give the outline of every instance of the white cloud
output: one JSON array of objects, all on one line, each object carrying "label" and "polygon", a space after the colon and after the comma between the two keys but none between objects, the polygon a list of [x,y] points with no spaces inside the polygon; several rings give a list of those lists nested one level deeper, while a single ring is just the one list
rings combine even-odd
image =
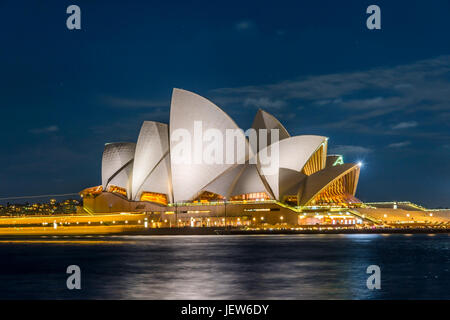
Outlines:
[{"label": "white cloud", "polygon": [[369,148],[360,146],[350,145],[338,145],[330,149],[329,154],[334,154],[353,155],[357,155],[366,154],[372,152],[373,150]]},{"label": "white cloud", "polygon": [[155,100],[139,99],[129,98],[125,98],[109,96],[101,96],[100,99],[103,104],[109,106],[121,108],[154,108],[161,107],[167,105],[167,102]]},{"label": "white cloud", "polygon": [[[437,58],[420,61],[411,64],[392,67],[379,68],[363,71],[344,73],[338,73],[312,76],[297,80],[291,80],[259,86],[247,86],[231,88],[220,88],[212,91],[217,95],[228,95],[252,97],[258,96],[281,97],[288,99],[301,99],[310,100],[314,102],[319,101],[338,99],[361,90],[373,90],[378,89],[391,90],[389,97],[397,98],[396,105],[404,106],[419,102],[425,99],[438,102],[447,102],[450,95],[450,81],[443,79],[450,71],[450,56],[442,56]],[[354,107],[358,107],[358,102],[362,102],[367,105],[384,105],[386,97],[377,96],[364,100],[355,100]],[[427,90],[417,90],[418,87]],[[351,99],[345,99],[349,103]],[[440,92],[441,96],[435,94]]]},{"label": "white cloud", "polygon": [[[316,121],[307,124],[312,128],[338,129],[356,133],[379,135],[401,135],[410,139],[417,137],[445,140],[450,139],[450,134],[442,132],[442,128],[448,125],[450,117],[450,55],[418,61],[404,65],[388,66],[353,72],[345,72],[311,76],[261,85],[221,88],[211,90],[210,96],[213,101],[220,101],[222,106],[243,106],[246,101],[256,101],[262,97],[270,101],[283,101],[283,105],[278,108],[277,113],[292,111],[294,106],[302,105],[303,110],[309,108],[316,116]],[[392,121],[399,119],[414,119],[419,114],[425,115],[421,120],[421,130],[399,130],[420,125],[412,121],[400,122],[392,125]],[[319,111],[323,116],[317,115]]]},{"label": "white cloud", "polygon": [[249,30],[250,29],[254,28],[254,23],[252,21],[248,20],[242,20],[244,21],[240,21],[235,24],[235,29],[239,31]]},{"label": "white cloud", "polygon": [[53,125],[49,126],[40,128],[29,129],[31,130],[28,131],[34,134],[50,133],[59,131],[59,127],[55,125]]},{"label": "white cloud", "polygon": [[260,108],[279,108],[285,105],[285,102],[281,100],[272,100],[268,98],[262,97],[260,98],[249,98],[244,101],[244,105],[247,106],[254,106]]},{"label": "white cloud", "polygon": [[404,147],[412,144],[411,143],[410,141],[402,141],[404,142],[392,143],[387,146],[389,148],[399,148]]},{"label": "white cloud", "polygon": [[371,109],[379,107],[384,107],[389,106],[393,104],[392,99],[386,99],[382,97],[374,97],[376,98],[362,99],[358,99],[342,100],[337,103],[340,103],[344,107],[352,109]]},{"label": "white cloud", "polygon": [[407,122],[401,122],[397,124],[392,126],[393,131],[394,130],[410,128],[416,127],[419,124],[415,121],[411,121]]}]

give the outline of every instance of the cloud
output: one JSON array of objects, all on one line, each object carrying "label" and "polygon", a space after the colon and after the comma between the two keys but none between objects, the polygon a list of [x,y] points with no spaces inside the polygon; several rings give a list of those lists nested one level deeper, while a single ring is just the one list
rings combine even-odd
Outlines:
[{"label": "cloud", "polygon": [[140,129],[144,121],[158,121],[164,123],[169,123],[169,108],[154,108],[145,112],[132,112],[128,117],[122,117],[119,121],[109,122],[105,124],[103,122],[90,127],[90,129],[95,136],[97,140],[110,142],[125,141],[136,141]]},{"label": "cloud", "polygon": [[336,154],[351,155],[355,155],[366,154],[372,152],[373,150],[369,148],[360,146],[350,145],[338,145],[332,148],[331,147],[329,154]]},{"label": "cloud", "polygon": [[[375,120],[382,121],[387,114],[391,114],[393,118],[413,117],[421,112],[427,114],[429,122],[423,127],[430,132],[420,132],[441,139],[447,139],[450,135],[442,135],[439,129],[443,126],[431,125],[439,122],[445,125],[444,116],[450,112],[450,55],[418,61],[403,65],[379,67],[367,70],[316,75],[261,85],[251,85],[247,86],[218,88],[210,91],[213,101],[224,101],[223,105],[237,105],[241,106],[247,101],[256,101],[262,97],[270,101],[284,101],[284,105],[279,108],[288,108],[299,105],[312,110],[319,107],[321,112],[335,112],[336,116],[320,117],[320,122],[315,127],[328,126],[358,132],[377,134],[400,134],[395,130],[418,125],[412,121],[391,126],[387,123],[382,123],[375,129],[373,125]],[[410,131],[402,134],[414,135],[420,133]]]},{"label": "cloud", "polygon": [[410,141],[402,141],[404,142],[392,143],[387,146],[389,148],[399,148],[404,147],[412,144],[411,143]]},{"label": "cloud", "polygon": [[166,101],[151,100],[141,99],[134,99],[117,97],[109,96],[101,96],[100,99],[103,104],[109,106],[121,108],[156,108],[161,107],[167,105]]},{"label": "cloud", "polygon": [[29,132],[33,134],[37,134],[48,133],[58,132],[59,131],[59,127],[55,125],[53,125],[49,126],[40,128],[30,129]]},{"label": "cloud", "polygon": [[244,20],[237,22],[235,25],[235,29],[239,31],[243,31],[251,29],[253,29],[255,25],[254,24],[252,21],[248,20]]},{"label": "cloud", "polygon": [[411,121],[407,122],[401,122],[397,124],[392,126],[393,131],[394,130],[410,128],[416,127],[419,124],[415,121]]},{"label": "cloud", "polygon": [[[271,84],[256,86],[247,86],[231,88],[219,88],[212,91],[218,95],[233,95],[251,97],[260,96],[279,97],[283,96],[287,99],[303,99],[315,102],[328,99],[338,99],[365,90],[383,89],[389,92],[389,98],[399,98],[399,102],[405,105],[425,99],[433,101],[448,101],[450,84],[448,80],[443,79],[450,71],[450,56],[444,56],[433,59],[420,61],[407,65],[374,69],[363,71],[344,73],[338,73],[312,76],[297,80],[289,80]],[[378,95],[367,100],[353,100],[348,96],[347,102],[353,101],[353,107],[358,107],[357,102],[361,102],[370,106],[380,104],[385,97]],[[436,92],[442,93],[445,97],[435,97]],[[415,90],[421,87],[428,90]]]},{"label": "cloud", "polygon": [[314,102],[315,104],[320,106],[333,104],[337,104],[342,103],[342,99],[340,98],[336,98],[338,99],[321,100],[316,101]]},{"label": "cloud", "polygon": [[254,106],[260,108],[279,108],[285,105],[285,102],[281,100],[272,100],[268,98],[262,97],[260,98],[249,98],[244,101],[244,105],[247,106]]},{"label": "cloud", "polygon": [[373,97],[375,98],[363,99],[358,99],[342,100],[338,101],[343,107],[353,109],[372,109],[378,107],[383,107],[385,106],[395,104],[390,101],[382,97]]}]

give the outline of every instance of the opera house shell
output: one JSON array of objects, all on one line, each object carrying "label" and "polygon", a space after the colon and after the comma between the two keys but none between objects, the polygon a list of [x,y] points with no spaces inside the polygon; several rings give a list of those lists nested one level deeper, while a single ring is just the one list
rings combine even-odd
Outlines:
[{"label": "opera house shell", "polygon": [[[261,147],[260,135],[256,144],[251,144],[249,138],[223,110],[208,100],[194,93],[179,89],[173,89],[169,124],[147,121],[143,123],[136,142],[109,143],[105,145],[102,161],[102,185],[81,191],[82,196],[94,198],[101,194],[111,193],[127,203],[149,203],[162,207],[176,204],[245,201],[270,201],[297,207],[330,204],[343,205],[359,202],[355,195],[360,169],[357,164],[343,163],[341,155],[327,155],[328,137],[309,135],[291,136],[282,124],[272,115],[262,110],[258,110],[251,127],[257,132],[267,133],[265,147]],[[181,161],[177,158],[177,136],[180,130],[195,136],[196,125],[201,122],[203,132],[212,129],[224,135],[230,130],[234,131],[238,140],[244,141],[246,151],[236,157],[234,162],[214,163],[207,163],[191,161]],[[268,155],[278,154],[275,170],[269,170],[263,165]],[[272,136],[268,134],[273,128],[278,130],[278,139],[272,141]],[[228,152],[224,146],[223,152]]]}]

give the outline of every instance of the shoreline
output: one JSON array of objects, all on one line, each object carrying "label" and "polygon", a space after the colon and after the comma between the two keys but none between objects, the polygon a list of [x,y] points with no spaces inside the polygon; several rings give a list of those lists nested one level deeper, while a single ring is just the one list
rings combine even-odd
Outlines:
[{"label": "shoreline", "polygon": [[427,234],[450,233],[450,228],[386,228],[366,229],[345,229],[333,230],[327,229],[323,230],[299,230],[285,229],[247,230],[236,228],[226,228],[202,227],[198,228],[187,227],[183,228],[167,228],[149,229],[144,231],[126,232],[120,234],[125,235],[158,236],[156,235],[264,235],[315,234]]},{"label": "shoreline", "polygon": [[121,236],[184,236],[189,235],[196,236],[203,235],[208,236],[215,235],[219,236],[234,235],[284,235],[307,234],[398,234],[450,234],[450,228],[383,228],[365,229],[313,230],[293,230],[289,229],[267,230],[245,230],[236,228],[198,227],[186,227],[182,228],[158,228],[135,231],[128,231],[106,234],[102,233],[70,234],[51,234],[21,235],[17,234],[11,235],[1,235],[0,240],[29,239],[39,239],[72,238],[89,238],[98,237],[105,238]]}]

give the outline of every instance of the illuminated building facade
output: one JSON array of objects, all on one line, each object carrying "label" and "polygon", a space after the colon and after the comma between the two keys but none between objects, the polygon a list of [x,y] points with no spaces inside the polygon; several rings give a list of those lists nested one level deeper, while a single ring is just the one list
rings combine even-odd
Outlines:
[{"label": "illuminated building facade", "polygon": [[[341,155],[327,155],[328,137],[309,135],[292,136],[276,118],[263,110],[258,110],[252,125],[255,132],[263,132],[267,136],[257,135],[256,143],[250,143],[249,138],[224,111],[208,100],[194,93],[174,88],[171,103],[170,124],[148,121],[143,123],[136,143],[131,142],[109,143],[105,145],[102,161],[102,185],[81,191],[85,210],[91,213],[108,213],[120,211],[157,212],[163,214],[194,213],[198,216],[208,216],[211,223],[213,217],[238,216],[251,212],[245,219],[268,219],[261,214],[266,211],[278,211],[277,221],[289,220],[290,211],[311,206],[331,206],[350,207],[360,202],[355,196],[360,168],[357,164],[345,164]],[[202,131],[213,130],[218,134],[226,135],[230,130],[235,133],[237,141],[242,141],[246,152],[233,154],[235,162],[210,163],[191,161],[178,161],[178,146],[180,131],[195,138],[200,122]],[[278,155],[275,164],[270,170],[264,165],[274,153]],[[277,140],[267,133],[277,129]],[[293,223],[298,224],[298,214],[296,213]],[[220,151],[226,156],[227,150],[224,146]]]}]

